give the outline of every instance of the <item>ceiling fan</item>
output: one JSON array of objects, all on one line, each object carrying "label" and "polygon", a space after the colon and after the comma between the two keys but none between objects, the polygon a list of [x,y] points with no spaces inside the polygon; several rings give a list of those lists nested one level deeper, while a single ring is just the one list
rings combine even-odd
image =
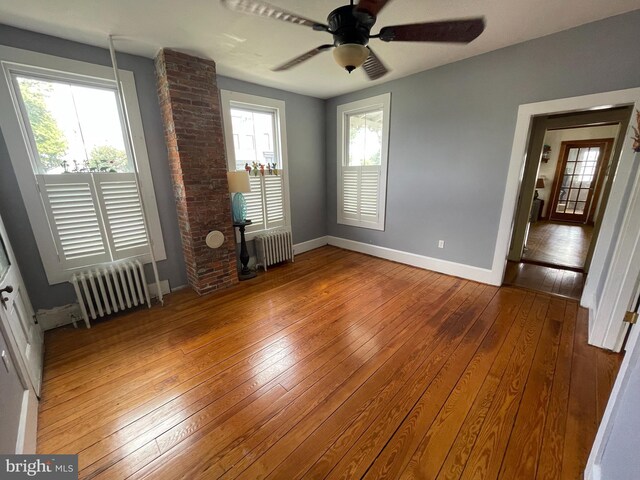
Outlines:
[{"label": "ceiling fan", "polygon": [[376,17],[389,0],[360,0],[356,6],[353,0],[349,4],[335,9],[328,15],[327,25],[311,20],[260,0],[220,0],[223,4],[234,11],[261,16],[310,27],[314,30],[327,32],[333,35],[333,43],[322,45],[299,56],[275,68],[274,71],[288,70],[324,51],[332,49],[335,61],[350,73],[361,65],[370,80],[375,80],[385,75],[389,71],[368,45],[370,39],[377,38],[386,42],[397,41],[420,42],[442,42],[469,43],[483,32],[485,25],[483,17],[446,21],[418,23],[383,27],[376,35],[371,35],[370,31],[376,21]]}]

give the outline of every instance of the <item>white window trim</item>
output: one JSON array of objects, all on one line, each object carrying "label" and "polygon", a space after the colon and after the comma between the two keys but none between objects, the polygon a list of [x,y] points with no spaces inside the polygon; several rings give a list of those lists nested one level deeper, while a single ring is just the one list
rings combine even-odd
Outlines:
[{"label": "white window trim", "polygon": [[[285,228],[291,228],[290,198],[289,195],[289,175],[287,145],[285,102],[271,98],[247,94],[225,90],[221,90],[220,94],[227,158],[227,167],[229,171],[236,171],[236,165],[235,153],[232,128],[231,111],[231,103],[244,104],[250,108],[266,108],[277,111],[277,120],[276,125],[279,131],[274,134],[279,135],[280,155],[282,167],[284,198]],[[283,227],[275,227],[277,228],[258,230],[260,231],[247,232],[245,236],[246,240],[252,240],[256,235],[273,230],[281,229]]]},{"label": "white window trim", "polygon": [[[15,93],[11,87],[11,71],[24,71],[32,73],[37,70],[63,79],[65,72],[72,75],[87,77],[88,81],[115,87],[112,68],[0,45],[0,124],[35,238],[48,281],[51,285],[68,281],[73,273],[87,267],[63,270],[60,265],[44,207],[39,194],[33,165],[38,165],[27,145],[30,141],[25,129]],[[125,99],[125,107],[132,134],[133,145],[138,165],[142,194],[145,206],[156,261],[167,259],[165,250],[143,129],[134,76],[131,71],[119,70]],[[150,254],[137,257],[144,262],[150,262]]]},{"label": "white window trim", "polygon": [[[347,225],[383,231],[385,230],[386,207],[386,196],[388,161],[391,93],[386,93],[376,96],[340,105],[337,108],[337,218],[337,223]],[[347,161],[347,144],[348,134],[347,129],[348,125],[345,121],[348,115],[368,111],[377,108],[382,108],[383,114],[383,122],[382,143],[378,205],[378,221],[374,222],[345,218],[343,214],[343,199],[342,182],[343,168]]]}]

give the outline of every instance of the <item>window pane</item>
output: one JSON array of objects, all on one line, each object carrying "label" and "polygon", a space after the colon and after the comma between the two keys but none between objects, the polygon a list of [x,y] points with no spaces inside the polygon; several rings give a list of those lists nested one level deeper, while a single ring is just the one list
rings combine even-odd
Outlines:
[{"label": "window pane", "polygon": [[370,112],[348,115],[348,150],[347,161],[348,166],[377,166],[381,165],[382,140],[383,110],[376,110]]},{"label": "window pane", "polygon": [[22,76],[16,76],[17,82],[31,128],[41,170],[47,174],[59,174],[67,172],[128,172],[133,170],[126,152],[122,126],[117,104],[117,99],[115,90]]},{"label": "window pane", "polygon": [[258,165],[275,164],[275,168],[281,168],[281,162],[275,147],[274,134],[275,112],[256,111],[231,107],[232,130],[234,137],[240,139],[234,145],[236,164],[236,170],[243,170],[247,164],[252,167],[254,162]]}]

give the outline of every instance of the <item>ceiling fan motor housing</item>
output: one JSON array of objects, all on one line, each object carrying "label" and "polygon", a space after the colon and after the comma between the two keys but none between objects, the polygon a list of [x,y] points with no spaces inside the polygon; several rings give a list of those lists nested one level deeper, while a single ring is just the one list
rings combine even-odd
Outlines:
[{"label": "ceiling fan motor housing", "polygon": [[344,44],[357,44],[365,46],[368,44],[369,40],[370,31],[376,21],[375,17],[365,12],[354,12],[354,7],[349,5],[338,8],[331,12],[327,19],[329,30],[333,35],[335,47]]}]

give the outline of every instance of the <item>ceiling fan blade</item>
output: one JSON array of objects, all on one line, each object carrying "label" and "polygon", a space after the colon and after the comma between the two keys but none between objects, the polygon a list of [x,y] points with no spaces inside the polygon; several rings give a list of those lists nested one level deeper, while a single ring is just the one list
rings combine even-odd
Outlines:
[{"label": "ceiling fan blade", "polygon": [[303,62],[311,58],[324,51],[334,47],[334,45],[330,44],[326,44],[320,46],[301,55],[273,69],[273,71],[282,71],[287,70],[298,65]]},{"label": "ceiling fan blade", "polygon": [[369,51],[369,56],[365,61],[362,67],[370,80],[376,80],[388,73],[388,70],[373,51],[372,49],[368,47]]},{"label": "ceiling fan blade", "polygon": [[381,10],[382,10],[389,0],[360,0],[355,9],[357,13],[358,12],[366,12],[375,17],[376,17]]},{"label": "ceiling fan blade", "polygon": [[327,26],[283,9],[260,0],[220,0],[222,4],[234,11],[242,13],[266,17],[305,26],[311,27],[317,30],[327,30]]},{"label": "ceiling fan blade", "polygon": [[383,27],[378,36],[382,40],[387,42],[394,41],[435,42],[445,42],[468,43],[478,37],[483,31],[485,27],[484,18],[479,18],[470,19],[422,23],[393,26]]}]

